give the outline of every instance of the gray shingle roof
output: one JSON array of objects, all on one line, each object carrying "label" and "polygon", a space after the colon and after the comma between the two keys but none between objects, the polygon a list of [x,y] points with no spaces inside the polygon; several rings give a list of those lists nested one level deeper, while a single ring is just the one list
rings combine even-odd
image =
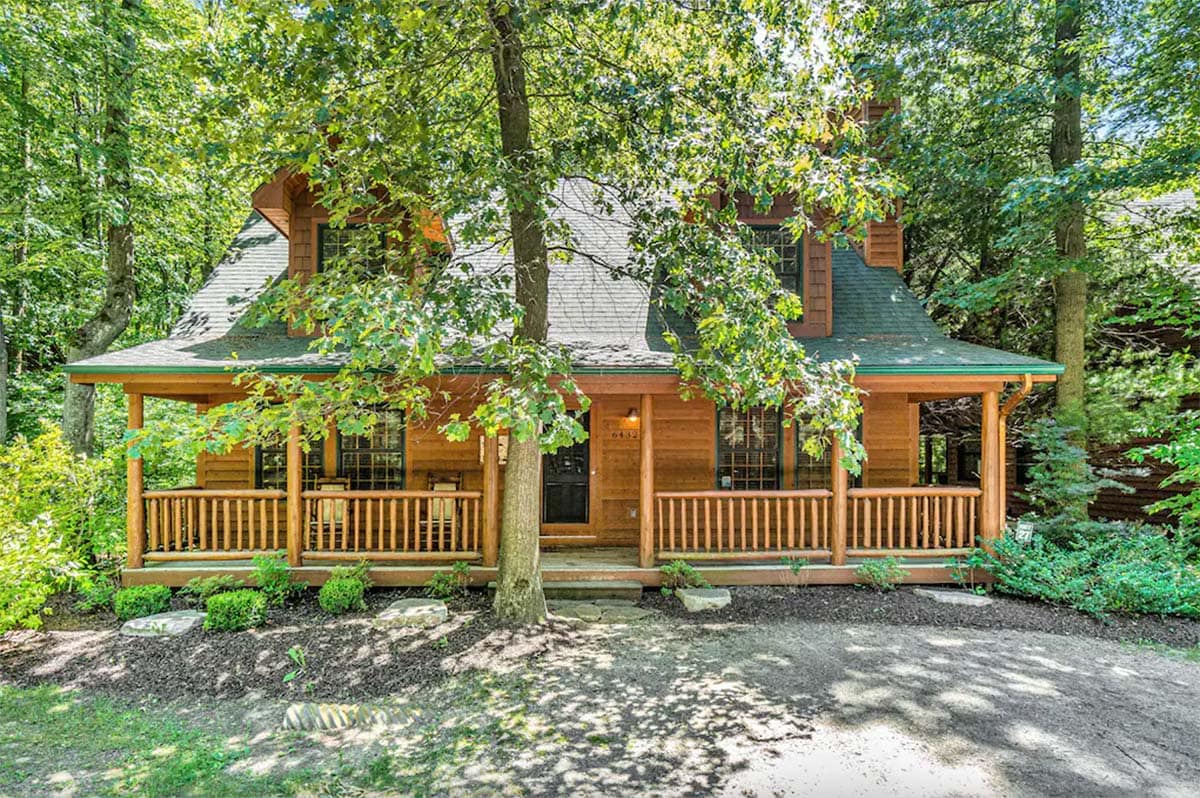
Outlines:
[{"label": "gray shingle roof", "polygon": [[[672,353],[662,337],[662,323],[645,286],[629,278],[614,279],[609,266],[623,267],[628,259],[629,220],[618,207],[611,213],[598,208],[590,184],[566,183],[555,194],[558,206],[551,217],[570,226],[576,251],[589,253],[551,262],[550,287],[550,338],[571,348],[576,369],[583,371],[672,371]],[[276,371],[333,371],[337,360],[310,352],[308,339],[286,336],[278,327],[256,330],[236,324],[246,307],[272,281],[287,272],[287,243],[267,222],[253,213],[225,259],[202,288],[168,338],[70,364],[67,370],[84,373],[172,373],[211,372],[249,366]],[[834,335],[806,340],[808,351],[824,359],[859,358],[859,373],[1060,373],[1058,364],[953,340],[943,335],[894,270],[866,266],[853,250],[836,250],[833,259]],[[497,248],[462,253],[477,271],[511,271],[511,257]]]}]

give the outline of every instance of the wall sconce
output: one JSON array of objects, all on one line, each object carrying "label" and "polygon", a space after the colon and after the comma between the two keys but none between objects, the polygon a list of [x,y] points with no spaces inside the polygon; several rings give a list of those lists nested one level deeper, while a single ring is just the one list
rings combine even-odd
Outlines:
[{"label": "wall sconce", "polygon": [[626,415],[626,419],[632,423],[637,423],[639,419],[639,410],[635,407],[631,407],[628,411]]}]

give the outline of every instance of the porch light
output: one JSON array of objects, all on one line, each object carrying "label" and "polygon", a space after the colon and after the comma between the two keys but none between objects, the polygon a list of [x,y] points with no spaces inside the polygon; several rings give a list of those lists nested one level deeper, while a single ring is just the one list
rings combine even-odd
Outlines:
[{"label": "porch light", "polygon": [[628,411],[626,415],[626,419],[632,423],[636,423],[639,419],[639,410],[635,407],[631,407]]}]

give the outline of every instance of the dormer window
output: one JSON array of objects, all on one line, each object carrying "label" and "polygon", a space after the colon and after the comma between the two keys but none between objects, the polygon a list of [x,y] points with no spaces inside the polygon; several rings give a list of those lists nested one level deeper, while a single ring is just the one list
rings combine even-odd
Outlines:
[{"label": "dormer window", "polygon": [[319,224],[318,229],[318,252],[316,268],[319,273],[331,268],[343,268],[350,264],[371,274],[379,273],[384,267],[387,238],[386,227],[380,224],[348,224],[342,227],[334,227],[328,224]]},{"label": "dormer window", "polygon": [[801,245],[795,241],[790,231],[779,225],[751,225],[753,244],[757,247],[773,252],[775,256],[772,266],[783,287],[799,296],[803,296],[803,258]]}]

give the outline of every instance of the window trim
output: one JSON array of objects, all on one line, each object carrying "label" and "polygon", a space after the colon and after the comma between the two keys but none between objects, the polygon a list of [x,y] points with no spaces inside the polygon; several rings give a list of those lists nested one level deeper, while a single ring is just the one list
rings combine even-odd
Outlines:
[{"label": "window trim", "polygon": [[764,406],[747,409],[751,410],[773,410],[776,415],[776,424],[775,437],[776,441],[774,479],[776,485],[772,488],[751,488],[739,489],[732,485],[732,476],[730,487],[726,488],[721,484],[722,468],[721,414],[725,412],[740,412],[726,406],[718,406],[716,410],[715,423],[715,442],[714,453],[715,467],[714,480],[716,489],[729,491],[746,490],[782,490],[784,451],[783,452],[782,415],[779,408]]},{"label": "window trim", "polygon": [[386,250],[388,235],[386,225],[375,222],[349,222],[339,227],[333,227],[329,221],[315,221],[316,229],[316,248],[313,257],[313,263],[314,273],[319,274],[324,271],[324,246],[326,234],[329,230],[342,231],[375,226],[380,227],[380,246]]},{"label": "window trim", "polygon": [[399,440],[398,447],[393,448],[365,447],[346,447],[345,442],[346,437],[364,437],[355,435],[346,436],[338,429],[336,437],[336,472],[339,478],[351,479],[344,461],[345,455],[349,452],[362,453],[399,454],[401,459],[399,485],[382,488],[368,487],[356,487],[351,481],[350,490],[407,490],[409,461],[407,450],[407,419],[403,410],[384,407],[376,407],[371,410],[381,416],[380,424],[382,421],[382,414],[392,412],[398,414]]},{"label": "window trim", "polygon": [[[807,280],[804,245],[804,235],[797,239],[793,238],[793,243],[797,250],[797,255],[796,259],[797,269],[794,275],[788,275],[789,279],[794,277],[795,285],[791,286],[787,285],[783,275],[779,272],[773,270],[780,282],[782,287],[797,296],[803,301]],[[748,223],[747,226],[753,231],[781,231],[791,236],[791,232],[782,223]]]}]

